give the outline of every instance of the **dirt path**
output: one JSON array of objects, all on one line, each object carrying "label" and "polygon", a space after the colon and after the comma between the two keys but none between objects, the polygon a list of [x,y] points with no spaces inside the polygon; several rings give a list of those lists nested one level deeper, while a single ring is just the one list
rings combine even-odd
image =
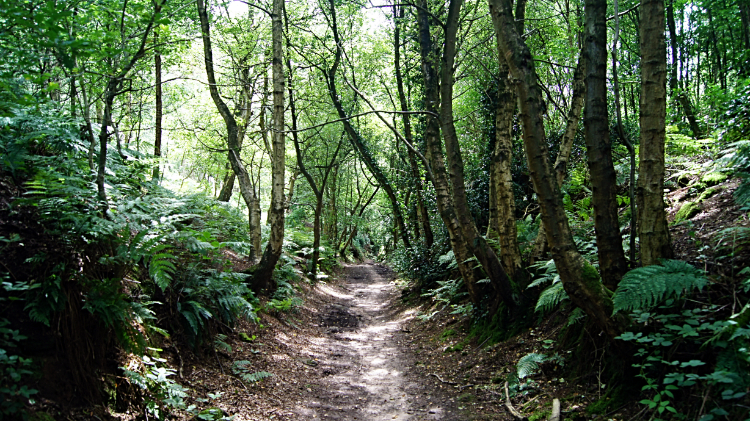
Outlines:
[{"label": "dirt path", "polygon": [[293,412],[304,419],[357,420],[463,420],[455,408],[455,404],[434,384],[437,380],[416,374],[414,358],[404,344],[406,337],[402,325],[406,317],[396,309],[395,303],[400,294],[392,283],[393,272],[386,267],[375,264],[346,266],[345,281],[339,288],[322,286],[325,292],[337,298],[320,311],[320,327],[324,332],[311,343],[311,354],[325,376],[322,381],[309,386],[306,399],[298,401]]}]

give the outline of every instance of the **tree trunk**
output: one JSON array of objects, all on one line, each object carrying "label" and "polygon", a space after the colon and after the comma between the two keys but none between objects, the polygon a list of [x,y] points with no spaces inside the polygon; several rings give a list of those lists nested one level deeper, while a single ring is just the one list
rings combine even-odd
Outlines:
[{"label": "tree trunk", "polygon": [[671,59],[670,78],[670,94],[678,101],[680,106],[685,114],[695,138],[699,140],[703,136],[696,118],[690,99],[687,94],[687,90],[680,89],[678,85],[678,52],[676,28],[675,21],[673,0],[669,0],[667,8],[667,21],[670,34]]},{"label": "tree trunk", "polygon": [[[475,305],[481,304],[485,294],[489,293],[493,295],[489,301],[490,311],[494,313],[501,298],[510,308],[514,306],[511,292],[510,281],[494,251],[487,242],[479,233],[468,209],[464,183],[463,163],[453,120],[452,98],[453,94],[453,69],[458,21],[462,0],[454,0],[450,2],[446,27],[444,49],[442,55],[442,73],[438,80],[437,61],[438,54],[432,42],[426,0],[421,0],[417,11],[419,31],[419,39],[425,88],[425,108],[428,113],[437,114],[439,105],[440,119],[428,116],[425,129],[425,142],[427,157],[432,168],[433,179],[439,211],[448,230],[452,248],[470,297]],[[467,261],[475,256],[489,278],[493,291],[487,291],[477,282],[479,278]],[[447,169],[443,157],[440,130],[442,130],[448,164]]]},{"label": "tree trunk", "polygon": [[583,50],[586,60],[585,80],[586,88],[586,103],[584,113],[584,123],[588,165],[591,177],[595,229],[600,269],[605,286],[614,291],[621,278],[627,270],[627,263],[625,259],[619,225],[616,192],[616,175],[612,159],[611,143],[608,118],[606,73],[607,67],[607,51],[606,0],[585,0],[585,33]]},{"label": "tree trunk", "polygon": [[[585,100],[585,95],[586,91],[584,78],[586,61],[585,56],[581,50],[575,71],[572,86],[572,93],[570,109],[567,115],[565,130],[561,142],[554,166],[555,177],[559,188],[562,186],[567,176],[567,167],[570,157],[577,132]],[[544,225],[540,225],[538,233],[534,243],[531,261],[533,262],[539,260],[541,256],[548,252],[548,245]]]},{"label": "tree trunk", "polygon": [[112,76],[107,83],[105,89],[103,96],[104,100],[104,109],[100,120],[101,126],[99,137],[100,152],[98,162],[96,182],[99,200],[104,214],[108,209],[108,204],[105,187],[105,180],[107,153],[107,142],[109,137],[108,124],[111,120],[112,109],[114,100],[117,95],[121,84],[136,64],[145,54],[145,49],[147,40],[151,33],[155,21],[160,12],[162,7],[166,2],[166,0],[161,0],[160,3],[155,4],[153,13],[147,26],[142,34],[139,48],[116,75]]},{"label": "tree trunk", "polygon": [[516,99],[514,91],[507,77],[508,71],[507,65],[501,65],[497,85],[498,91],[495,112],[495,142],[490,161],[490,190],[489,221],[487,237],[498,241],[500,257],[509,277],[517,283],[523,283],[525,277],[522,267],[522,261],[517,239],[517,231],[511,167],[513,156],[513,148],[512,129],[516,106]]},{"label": "tree trunk", "polygon": [[283,36],[282,17],[284,4],[283,0],[273,0],[272,31],[273,105],[272,168],[272,176],[271,209],[269,213],[270,233],[269,240],[260,262],[253,274],[253,284],[256,289],[274,290],[275,286],[273,282],[272,275],[282,251],[285,215],[285,152],[284,101],[284,87],[285,83],[282,56],[282,40]]},{"label": "tree trunk", "polygon": [[160,176],[160,163],[162,144],[162,118],[163,114],[162,93],[162,64],[161,55],[158,51],[158,31],[154,31],[154,42],[156,51],[154,55],[155,73],[155,129],[154,154],[156,161],[153,171],[152,179],[158,183]]},{"label": "tree trunk", "polygon": [[[750,50],[750,1],[746,0],[739,0],[739,5],[741,21],[741,29],[743,42],[745,50]],[[750,68],[748,68],[748,64],[745,64],[744,75],[747,76],[750,72]]]},{"label": "tree trunk", "polygon": [[[434,235],[430,223],[429,215],[423,199],[424,194],[421,173],[414,152],[409,148],[408,154],[412,175],[415,184],[416,198],[416,211],[419,224],[424,235],[424,244],[427,249],[431,248],[434,242]],[[409,111],[403,84],[403,79],[401,71],[400,54],[400,43],[401,41],[399,20],[403,19],[404,15],[404,10],[402,6],[397,13],[397,6],[394,6],[394,21],[395,25],[394,40],[394,67],[397,85],[398,94],[401,110],[405,112]],[[409,115],[405,113],[401,115],[404,127],[404,138],[412,145],[414,145],[412,129]]]},{"label": "tree trunk", "polygon": [[400,203],[387,177],[365,143],[360,133],[353,127],[343,106],[340,97],[337,92],[336,81],[336,73],[341,61],[342,52],[342,44],[338,32],[335,6],[332,0],[330,6],[331,19],[330,23],[336,45],[336,50],[334,62],[330,69],[325,74],[328,87],[329,95],[339,116],[343,121],[344,128],[353,147],[358,151],[358,155],[376,179],[381,188],[385,191],[393,209],[395,221],[398,227],[399,235],[406,249],[411,249],[411,244],[408,232],[406,228]]},{"label": "tree trunk", "polygon": [[[620,109],[620,89],[617,66],[618,60],[617,46],[619,39],[620,28],[619,13],[619,5],[618,0],[614,0],[615,18],[615,32],[612,51],[612,67],[615,111],[617,132],[621,141],[626,147],[628,151],[630,160],[629,184],[630,214],[631,219],[630,223],[629,246],[629,256],[631,265],[635,264],[636,258],[637,212],[636,206],[635,187],[635,177],[636,167],[635,148],[625,132],[623,127]],[[626,99],[623,104],[628,104]],[[627,117],[627,105],[626,108],[626,119]]]},{"label": "tree trunk", "polygon": [[563,205],[559,187],[554,177],[549,161],[544,129],[542,94],[531,53],[516,30],[509,0],[489,0],[491,15],[500,47],[514,77],[518,80],[517,91],[520,102],[521,119],[523,124],[524,140],[528,164],[535,190],[539,198],[543,223],[555,262],[564,287],[572,302],[583,309],[609,336],[614,337],[619,330],[617,323],[610,317],[613,309],[612,302],[596,271],[580,254],[576,249]]},{"label": "tree trunk", "polygon": [[228,171],[224,178],[221,190],[217,198],[218,201],[224,202],[228,202],[231,198],[233,192],[236,176],[231,170],[230,164],[227,161],[226,168]]},{"label": "tree trunk", "polygon": [[644,266],[656,264],[663,258],[671,258],[673,254],[666,217],[663,187],[665,171],[665,130],[666,108],[666,57],[664,0],[644,0],[641,4],[640,19],[641,80],[639,172],[637,195],[641,264]]},{"label": "tree trunk", "polygon": [[[237,176],[241,194],[249,210],[251,241],[253,245],[249,258],[250,263],[254,263],[257,259],[257,254],[259,250],[255,248],[256,244],[252,239],[253,235],[260,238],[260,225],[254,226],[254,216],[253,211],[255,204],[258,200],[249,175],[240,158],[241,147],[237,122],[234,116],[220,95],[214,72],[209,22],[204,0],[197,0],[197,5],[201,28],[204,51],[204,58],[210,93],[213,101],[224,121],[227,131],[228,159],[233,171]],[[260,247],[260,240],[256,245]]]}]

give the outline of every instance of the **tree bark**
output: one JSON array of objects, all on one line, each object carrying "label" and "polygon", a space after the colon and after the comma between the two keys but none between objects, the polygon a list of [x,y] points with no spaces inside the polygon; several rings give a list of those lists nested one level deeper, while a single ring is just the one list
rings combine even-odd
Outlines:
[{"label": "tree bark", "polygon": [[[746,50],[750,50],[750,1],[746,0],[738,0],[739,5],[741,21],[741,28],[743,43]],[[744,73],[746,75],[750,72],[750,68],[746,67],[745,66]]]},{"label": "tree bark", "polygon": [[262,290],[274,290],[275,286],[273,281],[272,274],[281,255],[283,242],[285,215],[285,154],[284,99],[284,91],[285,83],[282,53],[282,40],[283,36],[282,17],[284,0],[273,0],[272,21],[272,45],[273,93],[273,122],[272,145],[272,176],[271,209],[269,213],[270,234],[268,242],[260,262],[253,274],[253,282],[254,288]]},{"label": "tree bark", "polygon": [[611,318],[613,307],[612,302],[596,271],[580,254],[576,249],[562,202],[559,186],[554,177],[549,161],[542,116],[544,107],[542,97],[532,55],[517,31],[511,10],[511,2],[507,0],[489,0],[490,11],[499,44],[508,63],[512,74],[517,81],[517,88],[524,133],[524,142],[531,177],[539,199],[543,223],[555,262],[564,287],[572,302],[583,309],[610,337],[614,337],[619,330],[618,324]]},{"label": "tree bark", "polygon": [[[450,2],[445,32],[444,48],[442,54],[438,54],[432,42],[427,4],[426,0],[421,0],[417,9],[420,49],[425,87],[425,108],[428,113],[435,114],[439,110],[440,120],[430,115],[427,119],[425,130],[425,141],[427,156],[432,168],[433,179],[439,211],[448,230],[452,248],[470,297],[475,305],[483,304],[484,294],[491,293],[489,304],[491,313],[495,311],[501,298],[509,308],[514,306],[510,281],[493,249],[479,233],[469,211],[465,190],[462,158],[453,120],[452,100],[453,96],[453,71],[459,14],[463,0],[454,0]],[[486,290],[478,282],[478,276],[467,261],[475,256],[489,279],[493,291]],[[448,164],[446,169],[439,132],[442,131]],[[437,63],[437,56],[441,57],[442,70],[438,80]]]},{"label": "tree bark", "polygon": [[154,24],[166,0],[162,0],[161,2],[156,4],[152,15],[141,37],[139,48],[116,75],[111,76],[106,85],[103,96],[104,100],[104,106],[103,113],[100,120],[101,126],[99,137],[99,143],[100,149],[97,172],[96,182],[99,202],[101,202],[102,209],[105,213],[108,209],[108,201],[105,186],[105,181],[107,154],[107,143],[110,135],[108,131],[108,124],[111,120],[113,104],[114,100],[118,93],[121,84],[139,60],[144,56],[146,51],[145,46]]},{"label": "tree bark", "polygon": [[498,242],[500,257],[504,268],[507,272],[509,278],[518,283],[522,283],[525,277],[522,265],[522,261],[517,239],[517,231],[511,167],[513,158],[513,150],[512,127],[517,102],[513,88],[507,78],[508,70],[507,66],[500,66],[500,78],[497,82],[498,91],[497,103],[495,110],[495,134],[494,145],[490,160],[490,189],[489,222],[487,236]]},{"label": "tree bark", "polygon": [[[617,66],[618,60],[617,46],[619,39],[620,26],[619,17],[619,5],[618,0],[614,0],[615,16],[615,32],[612,51],[612,67],[615,111],[617,132],[620,139],[628,150],[630,161],[629,183],[630,215],[631,219],[630,223],[629,244],[629,256],[631,266],[636,260],[637,214],[635,188],[635,179],[636,167],[635,148],[625,132],[623,127],[620,109],[620,89]],[[627,100],[624,101],[626,113],[627,119]]]},{"label": "tree bark", "polygon": [[155,72],[155,130],[154,153],[156,160],[156,162],[153,170],[152,179],[158,183],[160,176],[160,163],[162,144],[162,118],[163,114],[162,93],[162,64],[161,55],[158,50],[158,31],[154,30],[154,36],[155,52],[154,56]]},{"label": "tree bark", "polygon": [[616,175],[612,159],[611,142],[609,130],[606,75],[607,65],[607,37],[606,14],[607,4],[606,0],[585,0],[585,23],[584,50],[586,61],[585,79],[586,89],[586,102],[584,112],[584,125],[588,164],[591,177],[595,229],[600,269],[605,286],[614,291],[627,269],[627,264],[622,245],[622,238],[620,234],[616,193]]},{"label": "tree bark", "polygon": [[641,2],[640,19],[641,79],[639,174],[637,195],[641,264],[644,266],[658,264],[660,259],[671,258],[673,254],[666,217],[663,187],[665,171],[665,130],[666,108],[666,46],[664,29],[665,25],[664,0],[645,0]]},{"label": "tree bark", "polygon": [[225,202],[229,202],[233,193],[236,176],[232,171],[229,163],[227,161],[226,167],[227,173],[224,178],[220,192],[217,198],[218,201]]}]

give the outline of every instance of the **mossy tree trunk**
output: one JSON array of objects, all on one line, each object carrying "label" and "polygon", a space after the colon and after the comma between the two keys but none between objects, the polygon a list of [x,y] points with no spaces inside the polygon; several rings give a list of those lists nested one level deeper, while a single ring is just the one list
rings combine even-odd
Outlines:
[{"label": "mossy tree trunk", "polygon": [[[425,145],[428,159],[432,168],[433,180],[440,214],[448,229],[452,247],[471,299],[475,304],[489,304],[490,311],[494,313],[501,299],[509,308],[514,306],[510,281],[494,251],[484,237],[480,235],[469,210],[464,183],[464,171],[460,148],[455,128],[452,104],[453,100],[453,71],[456,48],[456,40],[459,23],[459,14],[463,0],[452,0],[449,5],[442,53],[438,52],[433,43],[430,31],[430,18],[426,0],[421,0],[417,9],[420,50],[425,88],[425,107],[427,112],[434,115],[428,117],[425,130]],[[489,280],[492,289],[483,288],[476,273],[466,260],[476,257]],[[443,157],[441,134],[445,144],[447,168]],[[438,76],[437,57],[441,58],[441,70]],[[488,293],[491,297],[488,303],[482,301]],[[439,112],[439,120],[433,116]]]}]

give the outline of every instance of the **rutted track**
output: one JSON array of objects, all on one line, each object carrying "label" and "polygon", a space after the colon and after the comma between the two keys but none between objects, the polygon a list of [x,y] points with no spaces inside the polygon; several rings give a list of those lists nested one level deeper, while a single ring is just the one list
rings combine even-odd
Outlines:
[{"label": "rutted track", "polygon": [[416,374],[412,354],[401,344],[406,341],[401,325],[404,319],[394,304],[399,294],[392,282],[393,272],[386,267],[373,264],[346,266],[346,281],[341,288],[325,287],[337,300],[322,309],[320,317],[321,337],[311,339],[315,360],[326,377],[304,400],[297,402],[294,412],[304,419],[357,420],[461,420],[452,402],[428,380]]}]

